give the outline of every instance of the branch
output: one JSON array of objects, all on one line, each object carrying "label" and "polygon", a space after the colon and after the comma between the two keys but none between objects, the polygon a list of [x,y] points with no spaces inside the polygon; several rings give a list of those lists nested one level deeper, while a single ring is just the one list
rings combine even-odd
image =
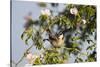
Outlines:
[{"label": "branch", "polygon": [[24,58],[26,53],[30,51],[29,50],[35,45],[31,45],[30,47],[25,50],[27,51],[25,51],[23,56],[21,58],[16,64],[14,61],[15,67],[17,67],[20,62],[23,61]]}]

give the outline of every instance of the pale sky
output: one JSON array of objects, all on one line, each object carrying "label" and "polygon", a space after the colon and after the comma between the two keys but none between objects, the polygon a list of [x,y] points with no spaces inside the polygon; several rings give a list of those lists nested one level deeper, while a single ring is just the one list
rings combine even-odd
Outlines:
[{"label": "pale sky", "polygon": [[[15,62],[19,60],[23,54],[26,48],[27,48],[29,47],[25,45],[24,41],[22,41],[20,37],[22,33],[24,30],[23,26],[25,22],[24,17],[25,16],[30,12],[32,12],[32,15],[33,19],[38,19],[38,18],[40,14],[40,12],[42,8],[38,6],[36,2],[31,2],[25,1],[27,2],[23,1],[13,1],[12,4],[12,58]],[[63,10],[65,6],[62,4],[60,4],[59,8],[55,8],[55,9],[55,10],[60,11],[62,11]],[[71,56],[71,57],[69,61],[70,63],[74,62],[75,57],[72,55]],[[19,64],[19,66],[21,66],[25,64],[26,63],[28,62],[24,59],[22,63]],[[54,9],[54,8],[52,8],[49,3],[47,7],[47,8]],[[34,46],[32,49],[32,51],[36,51]],[[85,50],[86,46],[85,45],[81,46],[84,47]],[[86,42],[85,44],[87,44]]]}]

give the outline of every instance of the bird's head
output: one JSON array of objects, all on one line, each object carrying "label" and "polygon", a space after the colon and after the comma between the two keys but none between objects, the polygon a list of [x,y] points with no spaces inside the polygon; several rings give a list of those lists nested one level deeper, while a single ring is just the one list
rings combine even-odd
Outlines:
[{"label": "bird's head", "polygon": [[61,39],[65,38],[64,37],[63,33],[62,35],[61,33],[58,38]]}]

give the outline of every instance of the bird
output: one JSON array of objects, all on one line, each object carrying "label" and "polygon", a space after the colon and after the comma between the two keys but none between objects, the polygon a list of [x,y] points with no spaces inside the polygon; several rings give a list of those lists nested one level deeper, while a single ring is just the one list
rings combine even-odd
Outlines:
[{"label": "bird", "polygon": [[47,31],[49,34],[48,33],[49,37],[48,39],[44,39],[43,41],[44,41],[48,40],[51,44],[53,47],[58,48],[62,47],[64,44],[64,36],[62,32],[57,33],[53,35],[53,34],[50,30],[49,28]]}]

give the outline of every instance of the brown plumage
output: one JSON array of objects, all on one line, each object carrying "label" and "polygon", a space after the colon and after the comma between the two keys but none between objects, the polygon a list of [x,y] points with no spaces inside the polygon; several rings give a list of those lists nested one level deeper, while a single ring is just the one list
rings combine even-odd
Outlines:
[{"label": "brown plumage", "polygon": [[53,35],[49,29],[47,31],[49,35],[49,39],[44,39],[47,40],[52,44],[52,46],[56,47],[60,47],[64,45],[64,38],[63,34],[57,34]]}]

